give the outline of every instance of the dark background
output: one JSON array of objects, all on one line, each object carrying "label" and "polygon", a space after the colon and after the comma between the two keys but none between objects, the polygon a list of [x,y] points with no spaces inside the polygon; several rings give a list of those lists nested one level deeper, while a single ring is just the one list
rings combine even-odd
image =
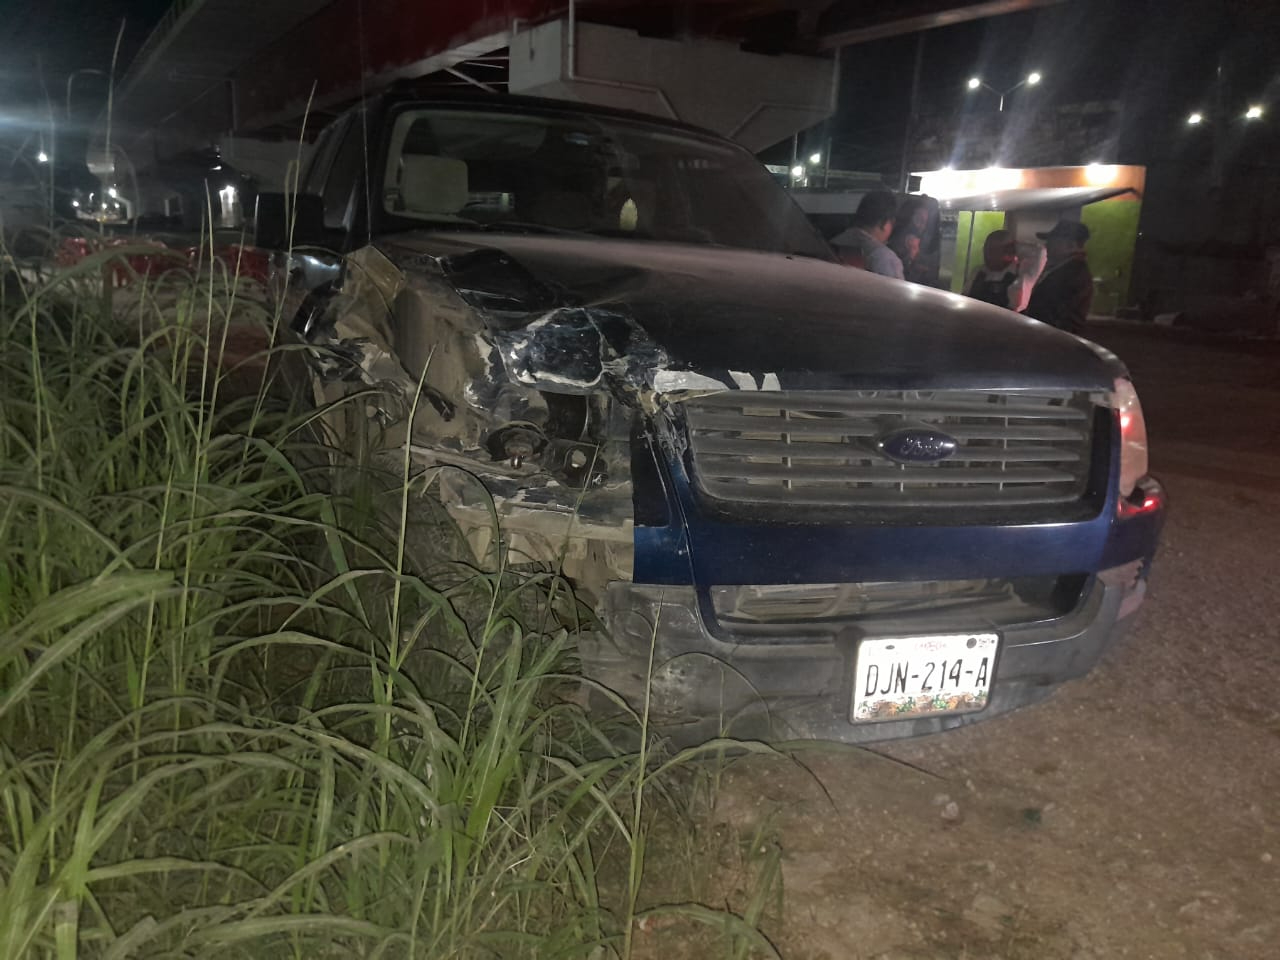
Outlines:
[{"label": "dark background", "polygon": [[[973,74],[1002,90],[1036,69],[1045,76],[1039,87],[1021,89],[1010,96],[1007,110],[1020,112],[1066,102],[1120,99],[1123,104],[1123,128],[1116,131],[1116,155],[1098,160],[1147,162],[1178,147],[1188,111],[1214,109],[1216,67],[1223,63],[1222,105],[1235,118],[1249,101],[1275,104],[1264,125],[1274,129],[1280,117],[1280,2],[1241,0],[1069,0],[1063,4],[846,48],[842,53],[842,93],[839,114],[812,138],[832,138],[835,166],[895,173],[899,164],[918,38],[923,37],[923,66],[918,105],[921,112],[949,114],[994,110],[996,97],[986,90],[970,94],[963,84]],[[116,71],[120,75],[172,0],[0,0],[0,98],[13,120],[65,104],[67,77],[76,70],[109,70],[117,32],[124,25]],[[106,93],[105,77],[87,73],[75,77],[71,100],[73,118],[87,123],[101,107]]]}]

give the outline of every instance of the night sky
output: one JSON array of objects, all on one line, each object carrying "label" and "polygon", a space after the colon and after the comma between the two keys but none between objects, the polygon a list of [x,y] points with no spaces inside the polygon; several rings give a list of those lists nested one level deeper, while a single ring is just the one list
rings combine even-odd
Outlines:
[{"label": "night sky", "polygon": [[[1045,76],[1041,87],[1012,94],[1009,108],[1093,99],[1124,99],[1127,152],[1137,155],[1113,158],[1141,162],[1167,148],[1190,110],[1212,108],[1215,69],[1220,57],[1226,68],[1224,87],[1229,112],[1241,112],[1246,101],[1269,104],[1271,124],[1280,123],[1280,0],[1069,0],[1061,5],[926,32],[920,104],[925,111],[942,112],[992,108],[991,94],[966,95],[964,80],[977,73],[996,87],[1008,87],[1034,68]],[[67,76],[75,70],[108,70],[117,29],[125,22],[119,69],[122,73],[156,21],[171,4],[167,0],[0,0],[0,102],[10,121],[52,102],[64,106]],[[845,49],[841,109],[831,126],[837,166],[886,171],[895,169],[909,96],[917,36],[906,36]],[[72,102],[73,115],[84,122],[95,116],[106,88],[102,77],[88,73],[75,77]]]},{"label": "night sky", "polygon": [[[120,69],[124,69],[157,20],[171,4],[172,0],[0,0],[0,102],[11,107],[23,106],[39,108],[46,97],[65,107],[66,79],[72,72],[82,70],[109,70],[117,32],[124,21]],[[95,112],[102,93],[100,79],[90,73],[74,80],[72,105],[75,112]]]},{"label": "night sky", "polygon": [[[1213,105],[1214,77],[1220,56],[1225,66],[1224,87],[1227,113],[1243,113],[1245,102],[1270,103],[1272,123],[1280,122],[1280,3],[1270,0],[1071,0],[1060,5],[926,32],[920,98],[923,111],[947,113],[995,109],[996,97],[987,91],[969,94],[964,81],[977,74],[997,89],[1008,88],[1034,69],[1044,74],[1041,85],[1011,93],[1005,110],[1089,100],[1122,100],[1124,107],[1123,157],[1098,158],[1139,163],[1158,158],[1185,129],[1185,118],[1192,109],[1210,110]],[[833,123],[836,165],[889,172],[897,168],[918,34],[845,49],[840,113]]]}]

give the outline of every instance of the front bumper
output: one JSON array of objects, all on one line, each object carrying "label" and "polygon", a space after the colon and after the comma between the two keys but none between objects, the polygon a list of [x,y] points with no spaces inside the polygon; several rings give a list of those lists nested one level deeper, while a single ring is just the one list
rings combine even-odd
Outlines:
[{"label": "front bumper", "polygon": [[[849,721],[858,630],[835,630],[829,638],[796,642],[734,643],[706,625],[693,587],[615,582],[608,591],[605,612],[611,638],[595,640],[583,653],[590,670],[636,706],[648,700],[654,721],[679,742],[696,742],[723,735],[749,739],[820,739],[856,743],[916,736],[958,727],[1041,700],[1059,684],[1087,673],[1125,626],[1146,592],[1145,563],[1139,561],[1102,571],[1088,580],[1074,609],[1051,620],[1000,627],[1001,651],[986,708],[974,713],[863,723]],[[907,635],[955,628],[919,618],[876,622],[879,635]]]}]

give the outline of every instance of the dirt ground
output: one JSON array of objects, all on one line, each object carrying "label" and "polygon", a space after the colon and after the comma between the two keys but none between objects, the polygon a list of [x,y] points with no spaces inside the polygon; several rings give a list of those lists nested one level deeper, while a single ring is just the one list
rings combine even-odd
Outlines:
[{"label": "dirt ground", "polygon": [[941,735],[864,750],[829,748],[804,755],[800,764],[766,757],[736,763],[720,790],[716,817],[721,831],[765,837],[781,851],[783,906],[768,912],[763,928],[786,960],[985,958],[1088,960],[1117,957],[1212,960],[1280,959],[1280,595],[1276,544],[1280,542],[1280,349],[1257,345],[1217,346],[1143,332],[1104,328],[1090,332],[1130,362],[1149,417],[1154,469],[1170,490],[1172,509],[1146,604],[1135,628],[1089,677],[1064,687],[1047,703]]}]

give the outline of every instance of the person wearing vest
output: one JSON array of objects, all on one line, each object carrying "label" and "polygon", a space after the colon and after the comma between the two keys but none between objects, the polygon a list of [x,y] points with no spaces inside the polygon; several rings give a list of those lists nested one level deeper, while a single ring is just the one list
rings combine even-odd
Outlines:
[{"label": "person wearing vest", "polygon": [[1090,235],[1088,228],[1081,223],[1061,219],[1049,232],[1036,234],[1045,241],[1048,261],[1046,269],[1032,293],[1026,312],[1031,317],[1071,333],[1080,334],[1087,319],[1093,296],[1093,280],[1084,249]]},{"label": "person wearing vest", "polygon": [[988,234],[983,247],[983,264],[974,275],[968,294],[972,298],[1010,309],[1009,289],[1018,276],[1015,240],[1009,231],[1001,229]]}]

